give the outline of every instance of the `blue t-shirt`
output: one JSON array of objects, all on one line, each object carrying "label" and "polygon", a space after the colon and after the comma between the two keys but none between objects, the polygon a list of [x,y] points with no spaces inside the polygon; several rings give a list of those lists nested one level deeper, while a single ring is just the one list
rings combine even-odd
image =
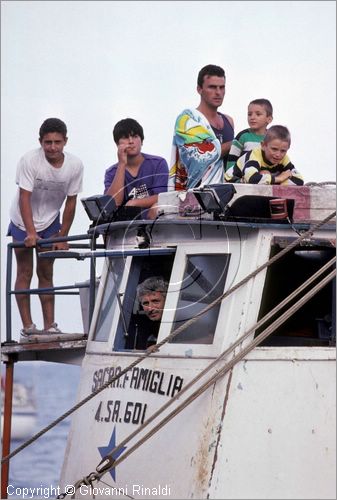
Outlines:
[{"label": "blue t-shirt", "polygon": [[[163,192],[167,192],[168,176],[168,166],[166,160],[161,157],[142,153],[144,160],[140,166],[136,177],[132,176],[129,171],[125,171],[124,203],[130,199],[135,198],[143,198]],[[114,164],[105,171],[104,184],[105,188],[104,193],[108,190],[112,183],[117,169],[118,164]]]}]

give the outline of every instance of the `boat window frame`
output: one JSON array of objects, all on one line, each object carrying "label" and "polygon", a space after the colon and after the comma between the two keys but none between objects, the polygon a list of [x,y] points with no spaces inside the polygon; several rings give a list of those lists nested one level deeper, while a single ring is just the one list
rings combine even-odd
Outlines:
[{"label": "boat window frame", "polygon": [[[185,265],[188,255],[193,255],[222,254],[226,253],[223,248],[217,247],[211,247],[208,242],[195,242],[187,243],[177,249],[170,280],[167,297],[169,297],[170,302],[166,302],[158,335],[157,341],[160,342],[172,332],[171,326],[174,321],[175,312],[180,294],[179,284],[182,279],[185,272]],[[230,315],[225,313],[224,303],[221,302],[217,318],[213,341],[211,344],[183,343],[166,343],[160,349],[160,354],[172,356],[193,357],[213,357],[219,353],[224,341],[223,331],[228,327],[230,320]],[[223,292],[230,288],[235,280],[235,268],[240,260],[240,256],[238,252],[232,251],[228,251],[229,259],[229,264]],[[231,308],[232,297],[226,300],[226,307]]]},{"label": "boat window frame", "polygon": [[[234,232],[234,237],[230,233],[227,240],[217,241],[214,247],[208,239],[194,240],[178,245],[156,248],[158,251],[175,253],[168,291],[171,297],[173,291],[177,293],[172,307],[176,307],[179,295],[179,289],[175,291],[173,283],[179,283],[182,279],[185,269],[185,263],[186,255],[219,254],[227,253],[231,256],[226,279],[224,291],[232,287],[240,277],[241,271],[237,274],[241,264],[242,250],[247,244],[247,233],[245,229],[238,234]],[[157,355],[184,357],[213,357],[223,350],[223,346],[228,343],[234,334],[232,324],[233,303],[234,299],[231,294],[220,306],[215,332],[212,344],[176,344],[172,343],[163,345]],[[114,314],[114,320],[110,330],[109,340],[105,342],[98,342],[93,340],[92,336],[105,287],[107,270],[107,264],[105,263],[98,292],[87,344],[87,352],[117,355],[122,354],[139,355],[145,351],[139,350],[114,350],[118,321],[121,314]],[[128,279],[128,275],[133,256],[140,256],[142,251],[138,251],[133,247],[128,254],[120,287],[120,293],[125,295]],[[166,308],[163,315],[157,341],[158,343],[171,333],[171,327],[166,322],[174,320],[174,312],[169,313]],[[119,250],[114,251],[108,251],[109,258],[114,256],[119,257],[123,256]],[[257,247],[254,240],[253,248]],[[124,250],[124,256],[128,251]]]},{"label": "boat window frame", "polygon": [[138,353],[144,351],[118,351],[114,350],[114,346],[117,329],[120,317],[120,309],[118,301],[114,300],[114,305],[111,310],[111,326],[106,340],[95,340],[94,335],[95,334],[104,297],[108,284],[111,262],[114,259],[124,259],[124,267],[120,281],[119,291],[121,299],[121,306],[123,306],[124,299],[128,283],[129,270],[132,264],[132,259],[136,257],[154,255],[152,256],[165,255],[171,255],[176,253],[176,247],[165,247],[145,249],[126,248],[113,250],[107,250],[105,253],[105,259],[99,284],[91,323],[87,343],[87,352],[112,353],[127,352]]},{"label": "boat window frame", "polygon": [[[106,273],[104,282],[103,291],[100,297],[96,316],[93,318],[91,330],[91,335],[92,341],[99,344],[108,342],[111,335],[111,330],[114,323],[114,315],[111,317],[113,310],[119,309],[118,303],[120,299],[116,293],[112,298],[111,308],[108,312],[107,320],[111,319],[111,328],[106,330],[105,338],[101,339],[96,338],[99,334],[98,330],[105,320],[101,321],[101,316],[102,310],[106,297],[107,288],[111,285],[111,291],[113,294],[116,290],[116,281],[113,276],[114,269],[116,266],[117,284],[120,296],[121,294],[122,281],[125,273],[125,267],[126,263],[124,261],[124,267],[121,257],[118,257],[113,260],[110,256],[106,261]],[[108,296],[107,301],[111,300]],[[105,307],[108,305],[105,302]]]},{"label": "boat window frame", "polygon": [[[124,327],[123,323],[125,322],[126,329],[131,337],[132,339],[132,314],[140,305],[137,299],[137,295],[136,293],[137,287],[144,278],[142,278],[140,282],[140,276],[146,271],[146,267],[149,263],[147,258],[155,258],[159,255],[153,252],[151,256],[143,255],[133,255],[129,265],[129,276],[126,281],[121,305],[124,311],[124,318],[122,319],[121,310],[120,312],[118,321],[116,325],[114,339],[112,343],[112,352],[127,352],[135,353],[144,352],[145,349],[127,348],[125,346],[126,341],[122,331]],[[170,276],[171,273],[176,252],[176,247],[170,247],[165,251],[161,252],[160,256],[165,257],[173,258],[172,264],[168,262],[170,269]],[[169,277],[163,273],[162,275],[169,283]],[[134,261],[139,258],[147,260],[147,262],[141,261]],[[158,265],[157,261],[157,265],[154,263],[153,269],[157,269]],[[159,275],[158,272],[154,271],[154,275]]]},{"label": "boat window frame", "polygon": [[[172,332],[184,324],[194,320],[194,316],[189,317],[188,311],[195,310],[196,316],[222,295],[225,285],[230,264],[231,254],[217,251],[213,252],[208,251],[201,253],[186,253],[182,285],[180,289],[171,330]],[[205,344],[209,345],[213,344],[217,324],[221,306],[221,301],[205,313],[207,316],[205,326],[205,316],[203,314],[193,323],[170,341],[171,344],[181,344],[188,345]],[[206,327],[211,338],[211,342],[207,342],[205,335],[199,335],[205,333],[204,328]],[[218,269],[220,274],[214,277],[214,271],[215,265]],[[186,336],[191,338],[190,342],[183,338]],[[203,292],[203,298],[200,293],[200,288]],[[214,260],[220,258],[216,264]],[[213,267],[213,276],[210,276]],[[221,265],[224,265],[221,273]],[[214,292],[218,287],[218,293]],[[211,324],[212,331],[209,330]],[[213,256],[213,260],[209,258]],[[210,325],[206,323],[210,321]],[[192,335],[196,335],[195,339]],[[207,275],[207,270],[210,275]],[[208,299],[205,300],[208,294]]]},{"label": "boat window frame", "polygon": [[[312,349],[316,347],[326,347],[335,349],[336,343],[335,331],[336,319],[336,303],[335,299],[336,289],[336,277],[297,311],[294,315],[285,322],[291,333],[286,332],[283,324],[269,338],[262,342],[261,347],[266,347],[278,349],[300,347]],[[269,311],[299,287],[322,266],[329,260],[329,252],[333,256],[335,249],[330,240],[319,239],[311,239],[310,245],[298,245],[280,261],[266,271],[258,314],[258,319],[269,313]],[[278,295],[275,303],[270,300],[270,291],[275,289],[276,276],[282,275],[282,266],[291,269],[297,269],[295,274],[288,273],[291,278],[282,283],[278,282],[278,291],[283,293]],[[278,254],[281,250],[294,241],[294,238],[285,237],[281,238],[275,237],[271,240],[269,259]],[[320,311],[325,310],[326,316],[330,316],[330,334],[328,330],[328,322],[324,322],[324,313],[321,318],[306,314],[305,318],[309,318],[304,325],[298,319],[309,309],[313,303]],[[254,337],[256,337],[267,327],[268,323],[256,330]],[[325,295],[329,297],[329,289],[331,289],[331,302],[324,300]],[[297,297],[298,301],[308,290],[308,288]],[[273,321],[280,315],[282,311],[274,316]],[[299,264],[295,266],[296,256]]]}]

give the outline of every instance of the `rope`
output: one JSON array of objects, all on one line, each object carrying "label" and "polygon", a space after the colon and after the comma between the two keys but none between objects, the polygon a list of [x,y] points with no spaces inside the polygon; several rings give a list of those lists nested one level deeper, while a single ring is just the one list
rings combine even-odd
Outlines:
[{"label": "rope", "polygon": [[332,186],[336,186],[336,182],[334,181],[325,181],[321,182],[308,182],[304,185],[307,186],[311,187],[315,186],[322,187],[331,185]]},{"label": "rope", "polygon": [[297,245],[302,241],[311,237],[314,232],[330,220],[337,215],[335,211],[312,227],[311,229],[305,232],[299,237],[273,257],[259,267],[211,303],[197,314],[196,316],[180,326],[160,342],[150,347],[132,363],[118,374],[111,377],[108,381],[95,391],[90,394],[67,411],[10,453],[6,456],[2,458],[1,463],[8,461],[43,435],[69,416],[82,406],[104,390],[126,373],[131,370],[154,352],[159,350],[162,346],[191,325],[200,317],[239,288],[264,269],[271,265],[293,249]]}]

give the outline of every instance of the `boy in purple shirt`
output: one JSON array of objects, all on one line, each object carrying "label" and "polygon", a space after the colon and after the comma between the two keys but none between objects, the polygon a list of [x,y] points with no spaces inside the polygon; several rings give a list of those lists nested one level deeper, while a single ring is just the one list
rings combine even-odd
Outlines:
[{"label": "boy in purple shirt", "polygon": [[148,209],[146,217],[152,219],[156,217],[157,209],[158,193],[167,191],[168,175],[168,166],[165,159],[157,156],[142,153],[141,150],[144,138],[143,128],[136,120],[129,118],[119,121],[115,126],[113,132],[114,140],[117,146],[117,150],[118,162],[106,170],[104,181],[105,189],[104,193],[113,196],[117,206],[134,206]]}]

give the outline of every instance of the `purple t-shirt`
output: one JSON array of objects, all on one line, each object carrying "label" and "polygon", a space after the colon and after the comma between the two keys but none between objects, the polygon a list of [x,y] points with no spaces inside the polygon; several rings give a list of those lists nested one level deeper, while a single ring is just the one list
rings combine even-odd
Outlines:
[{"label": "purple t-shirt", "polygon": [[[142,198],[167,191],[168,177],[168,166],[165,159],[157,156],[142,153],[144,160],[138,171],[138,175],[134,178],[126,169],[125,177],[124,202],[132,198]],[[107,169],[105,172],[104,182],[105,188],[104,192],[106,192],[112,183],[117,169],[117,163]]]}]

